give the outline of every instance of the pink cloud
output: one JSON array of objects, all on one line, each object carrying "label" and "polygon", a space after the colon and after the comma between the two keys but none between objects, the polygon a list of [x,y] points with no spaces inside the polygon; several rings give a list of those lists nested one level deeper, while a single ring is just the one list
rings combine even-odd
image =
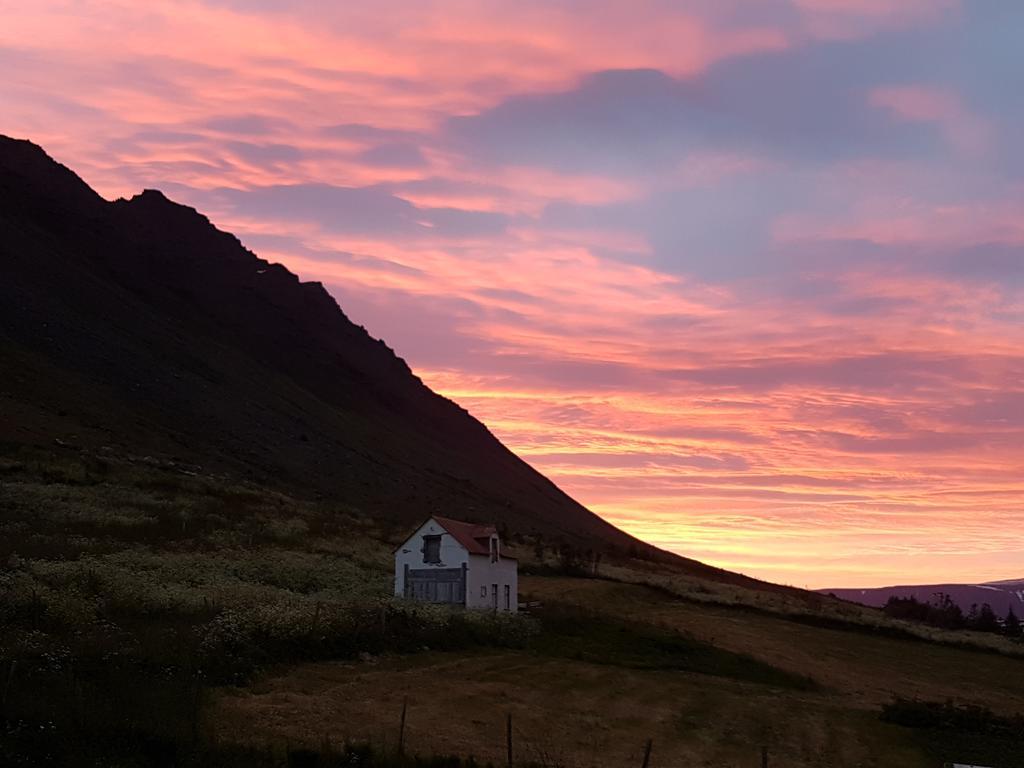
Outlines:
[{"label": "pink cloud", "polygon": [[881,198],[860,203],[857,209],[844,216],[823,218],[797,214],[782,217],[775,223],[774,236],[782,243],[810,240],[859,240],[888,245],[911,244],[952,247],[983,243],[1024,244],[1024,201],[1006,200],[949,204],[925,204],[915,200]]},{"label": "pink cloud", "polygon": [[868,97],[869,105],[891,111],[897,118],[905,121],[938,123],[943,129],[951,145],[964,152],[975,153],[983,152],[992,145],[992,128],[983,120],[971,114],[957,94],[947,89],[911,85],[907,86],[886,86],[872,90]]},{"label": "pink cloud", "polygon": [[960,5],[959,0],[904,0],[900,3],[887,0],[793,0],[794,6],[801,11],[807,29],[814,37],[843,40],[865,36],[876,30],[911,25],[933,21],[958,9]]}]

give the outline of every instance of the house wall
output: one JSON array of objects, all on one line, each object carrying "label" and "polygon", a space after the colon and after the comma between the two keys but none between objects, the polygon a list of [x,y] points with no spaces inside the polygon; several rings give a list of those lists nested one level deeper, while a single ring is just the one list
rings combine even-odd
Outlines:
[{"label": "house wall", "polygon": [[490,562],[489,556],[470,554],[467,573],[467,608],[491,610],[493,606],[491,588],[493,584],[498,584],[498,611],[505,611],[505,603],[504,586],[509,586],[509,611],[516,612],[518,603],[518,564],[516,560],[503,558],[495,563]]},{"label": "house wall", "polygon": [[[395,552],[395,595],[399,597],[405,595],[405,585],[404,574],[406,564],[411,569],[437,569],[460,568],[469,561],[469,553],[449,533],[433,520],[428,520]],[[440,563],[434,564],[424,563],[422,550],[423,542],[421,538],[426,535],[442,535],[440,551]]]}]

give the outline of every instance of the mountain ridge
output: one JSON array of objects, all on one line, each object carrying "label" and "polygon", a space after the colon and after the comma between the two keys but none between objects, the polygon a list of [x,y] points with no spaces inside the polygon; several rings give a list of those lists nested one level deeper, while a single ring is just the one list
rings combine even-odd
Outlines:
[{"label": "mountain ridge", "polygon": [[904,598],[912,597],[922,602],[929,602],[938,594],[946,595],[966,613],[973,605],[979,606],[988,603],[996,614],[1003,617],[1011,607],[1018,616],[1024,615],[1024,579],[971,583],[943,583],[916,585],[898,585],[870,588],[836,588],[815,590],[822,594],[831,594],[842,599],[873,607],[883,607],[891,597]]}]

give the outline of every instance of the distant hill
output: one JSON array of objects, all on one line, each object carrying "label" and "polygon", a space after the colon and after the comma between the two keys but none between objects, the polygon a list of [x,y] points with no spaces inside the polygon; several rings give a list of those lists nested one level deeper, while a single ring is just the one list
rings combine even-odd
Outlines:
[{"label": "distant hill", "polygon": [[939,593],[946,594],[966,613],[975,604],[980,606],[987,602],[996,614],[1002,618],[1012,606],[1017,616],[1024,616],[1024,579],[1018,579],[975,584],[946,584],[914,585],[859,589],[823,589],[818,591],[825,594],[833,594],[840,598],[872,607],[883,607],[890,597],[908,598],[913,597],[922,602],[930,601]]},{"label": "distant hill", "polygon": [[320,283],[302,281],[282,265],[264,261],[193,209],[174,203],[155,189],[112,202],[105,201],[72,172],[29,141],[0,139],[0,444],[67,445],[88,451],[131,452],[217,471],[311,497],[334,499],[381,519],[407,525],[432,513],[503,525],[513,532],[542,535],[548,543],[642,555],[674,564],[696,575],[763,588],[763,583],[663,552],[622,532],[580,505],[507,449],[463,408],[430,390],[390,348],[350,321]]}]

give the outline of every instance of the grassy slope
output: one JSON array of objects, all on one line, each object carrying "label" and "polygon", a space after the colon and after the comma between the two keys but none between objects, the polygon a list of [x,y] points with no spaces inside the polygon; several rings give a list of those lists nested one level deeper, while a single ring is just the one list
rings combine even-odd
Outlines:
[{"label": "grassy slope", "polygon": [[[26,728],[45,724],[48,746],[77,731],[103,734],[137,752],[137,737],[185,743],[204,730],[229,741],[318,744],[324,735],[393,742],[402,697],[410,696],[409,748],[501,758],[503,717],[512,711],[520,754],[547,764],[596,765],[636,763],[645,738],[655,738],[655,765],[675,764],[683,755],[709,765],[755,765],[762,744],[785,765],[928,765],[966,755],[924,751],[922,735],[878,721],[879,706],[894,694],[940,701],[947,697],[985,705],[1005,714],[1024,711],[1024,660],[890,634],[904,629],[868,610],[821,598],[811,602],[798,593],[753,591],[698,579],[645,561],[602,563],[601,572],[618,580],[524,575],[521,596],[542,601],[545,607],[528,622],[502,623],[422,609],[407,610],[390,599],[390,545],[404,533],[335,503],[317,503],[137,458],[49,454],[20,449],[0,457],[0,671],[7,679],[1,719],[16,723],[13,752],[5,753],[0,733],[0,757],[18,754]],[[523,542],[518,553],[529,568],[547,574],[559,561],[551,550],[538,563],[533,542]],[[353,662],[362,651],[373,654],[372,662]],[[843,621],[846,629],[810,624]]]},{"label": "grassy slope", "polygon": [[704,604],[675,599],[659,591],[640,586],[595,580],[527,579],[520,589],[537,598],[566,600],[599,607],[604,611],[676,629],[727,650],[750,654],[779,668],[806,675],[862,706],[878,706],[896,696],[934,700],[951,698],[984,705],[1009,713],[1024,710],[1024,659],[964,649],[953,646],[854,629],[840,629],[809,625],[785,616],[734,606]]},{"label": "grassy slope", "polygon": [[[545,601],[540,622],[555,600],[586,608],[592,621],[606,615],[612,628],[624,621],[640,622],[649,631],[679,630],[688,638],[756,660],[779,673],[792,673],[792,682],[764,678],[758,670],[722,674],[722,659],[705,658],[706,667],[677,668],[637,642],[620,657],[599,628],[590,646],[597,655],[576,659],[574,639],[553,635],[525,650],[465,654],[433,653],[361,663],[303,665],[266,676],[251,689],[227,691],[217,699],[214,721],[222,733],[245,739],[316,743],[321,737],[366,739],[393,745],[403,696],[410,697],[409,743],[414,749],[457,752],[499,761],[502,754],[502,721],[511,711],[523,756],[573,766],[636,765],[645,739],[655,739],[655,765],[757,765],[762,744],[782,766],[929,766],[971,756],[950,734],[921,733],[879,721],[880,706],[896,696],[978,703],[1006,713],[1024,711],[1024,660],[916,640],[817,627],[740,608],[697,605],[646,587],[591,579],[527,577],[522,584],[527,594]],[[818,685],[812,687],[793,683],[808,673]]]}]

